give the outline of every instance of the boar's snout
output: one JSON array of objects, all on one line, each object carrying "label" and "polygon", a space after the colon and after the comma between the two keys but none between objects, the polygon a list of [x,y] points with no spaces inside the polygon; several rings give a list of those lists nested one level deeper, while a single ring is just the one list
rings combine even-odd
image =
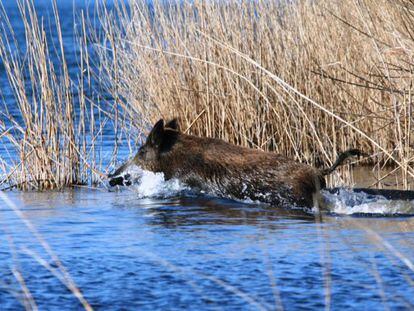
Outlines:
[{"label": "boar's snout", "polygon": [[132,183],[131,176],[127,171],[128,167],[131,165],[132,161],[130,160],[125,163],[119,167],[116,171],[111,174],[108,175],[109,181],[109,185],[112,187],[119,185],[120,186],[130,186]]},{"label": "boar's snout", "polygon": [[120,186],[129,186],[132,184],[131,179],[131,175],[129,174],[114,176],[113,174],[109,174],[111,175],[108,175],[109,181],[109,185],[112,187],[119,185]]}]

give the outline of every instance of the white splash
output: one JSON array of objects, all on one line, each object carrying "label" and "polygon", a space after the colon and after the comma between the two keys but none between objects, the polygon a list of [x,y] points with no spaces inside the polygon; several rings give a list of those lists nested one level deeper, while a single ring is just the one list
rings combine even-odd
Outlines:
[{"label": "white splash", "polygon": [[340,189],[338,193],[335,194],[324,191],[322,193],[326,203],[328,211],[333,213],[346,215],[359,214],[374,214],[387,216],[394,215],[410,215],[414,214],[414,201],[394,200],[389,200],[382,196],[376,195],[371,195],[361,192],[354,192],[348,189]]},{"label": "white splash", "polygon": [[155,173],[150,171],[144,170],[142,168],[132,165],[126,173],[131,175],[132,185],[132,190],[138,194],[139,198],[154,197],[169,197],[174,196],[178,194],[187,189],[187,187],[181,183],[176,179],[165,180],[164,173]]},{"label": "white splash", "polygon": [[[325,191],[321,191],[324,202],[324,209],[332,213],[345,215],[360,214],[382,215],[386,216],[397,215],[414,215],[414,201],[393,200],[389,200],[382,196],[369,194],[361,192],[355,192],[350,189],[343,188],[336,193],[332,193]],[[158,197],[165,198],[180,195],[184,192],[188,193],[192,190],[177,179],[165,180],[164,173],[156,173],[144,170],[138,166],[132,165],[124,172],[125,175],[129,174],[133,185],[128,189],[132,189],[137,194],[139,198],[150,198]],[[252,204],[264,204],[263,202],[251,199],[246,196],[244,199],[231,198],[243,203]],[[272,193],[260,193],[255,196],[265,200]],[[247,189],[246,185],[243,185],[243,193]]]}]

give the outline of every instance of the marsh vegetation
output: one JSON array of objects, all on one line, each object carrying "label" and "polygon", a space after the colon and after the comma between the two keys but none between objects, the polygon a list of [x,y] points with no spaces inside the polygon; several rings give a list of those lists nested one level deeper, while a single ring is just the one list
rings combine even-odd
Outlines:
[{"label": "marsh vegetation", "polygon": [[[331,163],[339,151],[352,147],[359,148],[369,155],[358,163],[372,166],[376,179],[372,186],[384,186],[381,182],[384,177],[393,177],[395,188],[412,189],[414,152],[412,83],[414,42],[411,29],[414,23],[413,2],[404,0],[372,2],[338,1],[261,2],[257,1],[227,2],[214,1],[172,2],[153,1],[149,4],[140,1],[116,2],[110,9],[98,3],[90,9],[93,13],[81,11],[75,18],[76,62],[68,65],[59,14],[55,3],[53,7],[56,36],[50,41],[46,24],[37,16],[34,4],[31,0],[19,0],[19,6],[25,34],[24,41],[17,37],[4,9],[2,15],[2,32],[0,49],[3,71],[7,76],[16,109],[11,114],[8,102],[2,102],[1,140],[8,152],[18,156],[1,160],[2,187],[16,186],[25,189],[61,188],[67,185],[101,183],[111,159],[103,162],[98,146],[108,130],[116,134],[112,161],[117,155],[118,142],[134,147],[139,133],[144,133],[161,116],[165,118],[180,117],[184,130],[195,135],[217,137],[236,144],[281,153],[296,160],[317,166]],[[348,166],[329,180],[331,186],[354,183],[352,170]]]},{"label": "marsh vegetation", "polygon": [[[376,166],[378,181],[382,178],[381,168],[388,165],[394,168],[392,174],[397,177],[396,187],[409,188],[413,176],[414,142],[412,83],[414,41],[410,30],[414,24],[414,4],[409,1],[329,1],[244,1],[240,2],[200,1],[166,5],[155,1],[152,7],[136,2],[131,5],[131,11],[121,17],[122,24],[107,23],[104,29],[113,42],[112,57],[102,54],[101,61],[119,98],[124,98],[127,109],[137,112],[143,120],[154,122],[161,115],[165,117],[180,116],[186,130],[196,135],[218,137],[235,144],[281,153],[300,161],[317,166],[331,163],[340,151],[352,147],[358,148],[370,155],[360,163]],[[348,169],[330,179],[330,185],[353,183]],[[379,181],[372,186],[382,186]]]}]

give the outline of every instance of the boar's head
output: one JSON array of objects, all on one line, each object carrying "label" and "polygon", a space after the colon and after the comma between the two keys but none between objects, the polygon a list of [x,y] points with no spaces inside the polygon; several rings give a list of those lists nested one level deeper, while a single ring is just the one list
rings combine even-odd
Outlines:
[{"label": "boar's head", "polygon": [[165,124],[163,119],[160,119],[153,127],[148,136],[145,143],[140,147],[136,155],[131,159],[122,165],[113,173],[108,175],[110,187],[111,186],[121,185],[128,186],[132,184],[131,175],[128,170],[133,166],[137,166],[144,170],[156,172],[160,171],[161,162],[160,164],[162,154],[170,151],[177,140],[179,135],[179,128],[177,119],[173,119]]}]

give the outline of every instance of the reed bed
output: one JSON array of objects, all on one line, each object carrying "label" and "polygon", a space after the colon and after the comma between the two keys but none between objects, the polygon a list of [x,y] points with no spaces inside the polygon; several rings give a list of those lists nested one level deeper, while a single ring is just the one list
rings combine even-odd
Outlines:
[{"label": "reed bed", "polygon": [[[100,61],[111,89],[131,114],[138,117],[137,127],[145,128],[159,118],[180,117],[184,130],[196,135],[217,137],[236,144],[281,153],[297,160],[318,166],[329,165],[336,157],[338,152],[353,146],[370,155],[361,162],[374,166],[377,180],[372,186],[382,186],[381,180],[387,175],[380,172],[386,166],[392,166],[390,175],[398,181],[392,187],[413,188],[414,138],[413,100],[414,38],[412,30],[414,23],[414,2],[409,0],[377,1],[344,1],[167,1],[154,1],[150,6],[140,1],[131,1],[129,10],[117,10],[117,18],[107,14],[102,16],[107,42],[100,46]],[[354,182],[349,167],[330,177],[330,186]]]},{"label": "reed bed", "polygon": [[[413,67],[414,36],[411,29],[414,22],[414,4],[412,0],[346,1],[153,1],[149,3],[141,1],[117,2],[110,8],[97,1],[95,8],[100,30],[95,32],[95,23],[82,14],[77,23],[77,38],[79,47],[78,72],[76,81],[69,73],[56,3],[53,4],[57,42],[51,47],[44,22],[37,17],[33,0],[18,0],[26,36],[20,46],[4,9],[1,18],[0,56],[17,106],[18,117],[3,103],[0,121],[0,138],[15,156],[11,162],[0,158],[1,188],[7,185],[24,189],[62,188],[69,185],[100,183],[105,177],[97,144],[102,142],[104,128],[112,128],[115,140],[112,158],[116,158],[119,141],[126,141],[132,151],[136,133],[145,133],[151,124],[159,118],[180,117],[183,130],[196,135],[217,137],[236,144],[284,154],[288,157],[320,167],[330,165],[340,151],[351,147],[360,149],[369,155],[358,163],[372,165],[375,179],[371,186],[383,187],[385,177],[396,181],[390,184],[394,188],[412,189],[414,172]],[[329,186],[353,184],[355,180],[350,166],[346,166],[330,177]],[[103,93],[91,96],[91,78]],[[60,59],[58,63],[53,62],[52,52]],[[91,55],[90,43],[95,46]]]},{"label": "reed bed", "polygon": [[81,57],[76,68],[79,72],[76,81],[70,76],[66,56],[56,0],[51,2],[53,10],[52,23],[54,30],[54,37],[50,39],[50,32],[43,17],[39,19],[33,0],[17,0],[25,36],[23,40],[16,35],[5,9],[1,6],[1,15],[0,58],[9,82],[9,88],[16,106],[11,105],[2,97],[0,117],[0,142],[9,155],[8,162],[0,157],[0,171],[3,171],[3,178],[0,178],[0,189],[18,188],[24,190],[35,189],[39,190],[60,188],[71,185],[95,183],[102,179],[103,174],[99,172],[95,149],[96,136],[100,133],[100,121],[95,119],[97,109],[86,95],[90,81],[87,44],[85,40],[85,23],[81,23],[77,38]]}]

